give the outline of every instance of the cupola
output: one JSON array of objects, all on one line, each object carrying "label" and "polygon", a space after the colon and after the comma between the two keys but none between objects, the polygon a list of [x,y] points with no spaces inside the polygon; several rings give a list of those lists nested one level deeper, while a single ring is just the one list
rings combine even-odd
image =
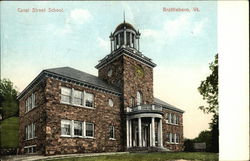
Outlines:
[{"label": "cupola", "polygon": [[110,36],[111,48],[111,52],[115,51],[115,50],[120,48],[123,47],[127,48],[131,48],[135,49],[139,51],[139,40],[140,36],[139,29],[137,32],[136,30],[132,25],[124,21],[124,22],[118,25],[113,33],[112,32]]}]

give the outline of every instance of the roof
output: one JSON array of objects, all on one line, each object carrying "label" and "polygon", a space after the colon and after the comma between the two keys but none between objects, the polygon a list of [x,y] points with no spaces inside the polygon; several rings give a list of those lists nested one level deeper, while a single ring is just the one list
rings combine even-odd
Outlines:
[{"label": "roof", "polygon": [[172,110],[183,113],[186,112],[172,105],[168,104],[168,103],[161,100],[157,98],[154,98],[154,103],[161,105],[166,108]]},{"label": "roof", "polygon": [[132,27],[134,26],[126,22],[122,22],[124,23],[119,24],[116,28],[114,32],[116,32],[116,31],[124,29],[125,26],[127,28],[125,29],[130,29],[136,31],[134,27]]},{"label": "roof", "polygon": [[103,87],[103,88],[111,90],[111,91],[120,92],[118,88],[107,83],[98,77],[87,73],[70,67],[62,67],[58,68],[55,68],[43,70],[48,72],[57,74],[61,76],[72,78],[79,81],[89,83],[95,85],[99,87]]},{"label": "roof", "polygon": [[89,88],[93,88],[99,90],[103,90],[103,91],[118,95],[122,94],[118,88],[107,83],[98,77],[81,71],[70,67],[58,67],[60,68],[55,68],[43,70],[24,90],[18,95],[18,99],[22,98],[27,92],[31,89],[45,77],[50,77],[69,82],[74,82],[82,86],[85,86]]},{"label": "roof", "polygon": [[111,53],[102,59],[98,61],[100,62],[95,66],[98,70],[99,69],[110,62],[112,62],[112,60],[118,58],[119,56],[126,55],[140,61],[141,62],[151,67],[155,67],[156,65],[157,64],[153,63],[151,59],[145,56],[140,52],[139,51],[124,47],[122,47],[116,50],[116,51]]}]

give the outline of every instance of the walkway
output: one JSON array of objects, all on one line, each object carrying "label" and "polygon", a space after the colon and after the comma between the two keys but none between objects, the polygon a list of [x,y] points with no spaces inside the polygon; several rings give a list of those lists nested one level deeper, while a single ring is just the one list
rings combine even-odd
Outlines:
[{"label": "walkway", "polygon": [[109,153],[89,153],[77,154],[73,154],[57,155],[50,156],[34,155],[20,155],[10,156],[6,156],[0,159],[0,161],[31,161],[42,160],[46,160],[59,159],[64,158],[81,157],[97,156],[110,155],[121,154],[125,154],[129,152],[111,152]]}]

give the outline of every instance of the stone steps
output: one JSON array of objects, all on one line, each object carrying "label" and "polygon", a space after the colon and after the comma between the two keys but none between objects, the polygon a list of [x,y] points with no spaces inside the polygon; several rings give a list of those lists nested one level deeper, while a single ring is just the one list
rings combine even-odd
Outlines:
[{"label": "stone steps", "polygon": [[160,152],[169,152],[170,150],[166,148],[162,147],[130,147],[132,148],[128,148],[127,151],[131,153],[145,153]]}]

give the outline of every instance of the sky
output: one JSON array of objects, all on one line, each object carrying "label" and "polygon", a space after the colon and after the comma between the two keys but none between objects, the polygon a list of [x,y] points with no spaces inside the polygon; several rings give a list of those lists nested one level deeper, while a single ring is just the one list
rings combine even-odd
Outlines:
[{"label": "sky", "polygon": [[[125,20],[130,23],[141,32],[140,43],[140,51],[145,55],[153,60],[157,65],[154,69],[154,96],[159,98],[185,111],[184,116],[184,137],[189,138],[196,138],[200,132],[209,128],[208,124],[211,120],[211,115],[205,114],[197,107],[207,104],[197,90],[202,80],[205,80],[210,73],[209,68],[209,63],[213,61],[214,57],[217,52],[217,5],[215,1],[202,2],[194,1],[180,1],[176,2],[172,1],[168,2],[160,1],[153,2],[147,1],[142,2],[122,1],[118,2],[114,1],[101,2],[95,1],[89,2],[85,1],[69,2],[64,1],[58,2],[9,2],[5,1],[1,3],[1,78],[9,78],[20,92],[44,69],[69,66],[97,76],[97,70],[93,67],[98,64],[98,61],[110,53],[110,45],[109,34],[115,30],[116,26],[123,22],[125,11]],[[189,8],[191,12],[166,12],[163,8]],[[32,8],[37,8],[41,9],[45,8],[46,12],[32,12]],[[50,8],[60,9],[63,12],[48,12]],[[25,9],[29,9],[29,12],[20,12]],[[199,12],[193,11],[193,8],[198,8]]]}]

